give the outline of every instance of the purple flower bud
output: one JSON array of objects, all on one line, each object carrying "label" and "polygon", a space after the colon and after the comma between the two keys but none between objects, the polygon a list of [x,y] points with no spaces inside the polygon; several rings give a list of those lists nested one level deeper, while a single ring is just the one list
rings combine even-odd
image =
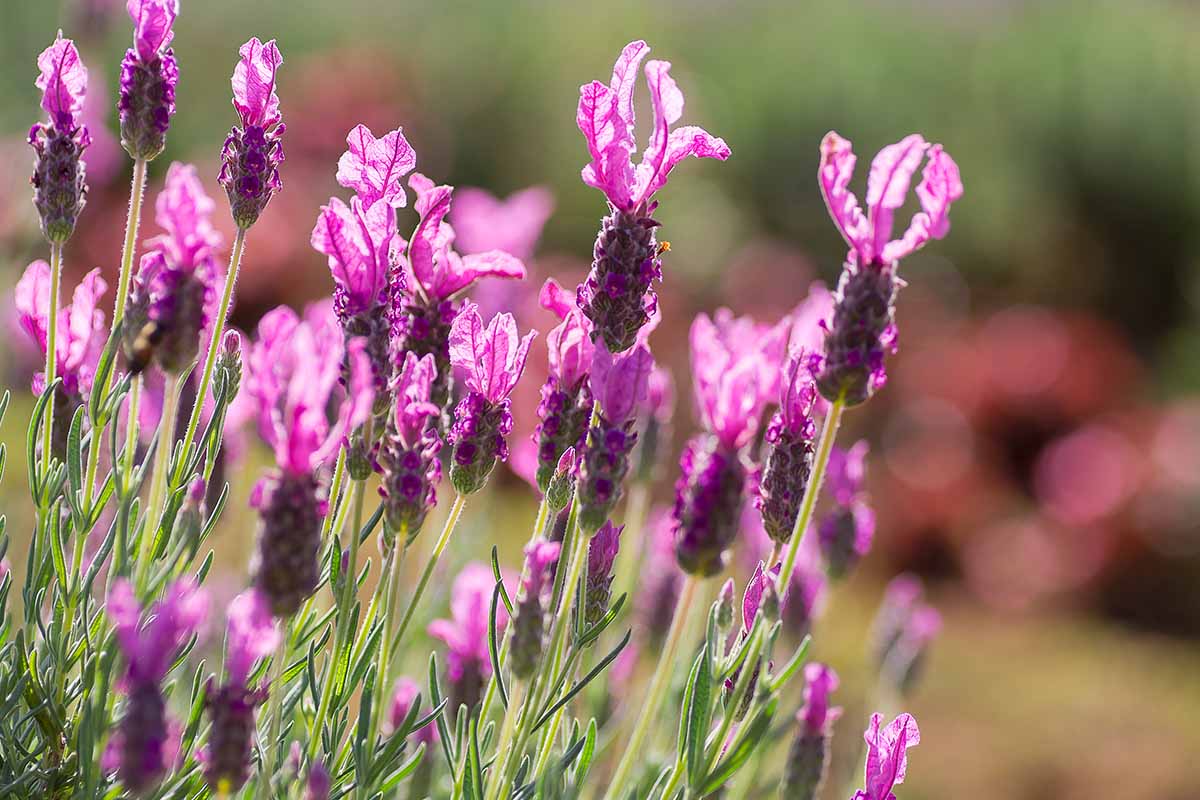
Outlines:
[{"label": "purple flower bud", "polygon": [[242,127],[233,128],[222,149],[222,166],[218,178],[228,195],[234,222],[243,230],[253,225],[273,195],[282,188],[278,168],[284,159],[281,139],[285,130],[279,110],[279,99],[275,90],[276,71],[284,60],[273,39],[264,44],[252,37],[240,49],[241,59],[235,69],[232,80],[235,107],[241,116]]},{"label": "purple flower bud", "polygon": [[[406,676],[401,676],[396,681],[393,688],[391,702],[388,715],[388,721],[389,733],[393,733],[401,727],[411,710],[414,702],[420,694],[420,688],[416,681]],[[432,745],[438,741],[438,730],[436,724],[431,723],[416,731],[413,735],[417,741]]]},{"label": "purple flower bud", "polygon": [[553,375],[548,377],[541,390],[541,398],[537,411],[539,421],[535,435],[537,447],[537,484],[543,491],[547,491],[555,474],[559,459],[566,450],[577,447],[582,451],[588,422],[593,410],[593,400],[586,382],[582,382],[573,389],[562,387]]},{"label": "purple flower bud", "polygon": [[736,537],[741,514],[746,477],[746,470],[738,454],[727,451],[715,435],[701,434],[692,438],[685,447],[680,462],[680,475],[675,487],[674,521],[676,558],[685,572],[700,576],[711,576],[721,571],[726,564],[729,549]]},{"label": "purple flower bud", "polygon": [[557,565],[561,547],[560,543],[540,540],[526,547],[525,551],[526,557],[525,568],[514,610],[512,648],[511,653],[513,674],[522,679],[529,679],[540,662],[544,646],[548,619],[545,612],[553,582],[551,570]]},{"label": "purple flower bud", "polygon": [[551,510],[559,512],[566,508],[570,501],[575,482],[577,458],[575,446],[570,446],[560,456],[557,466],[546,491],[546,501]]},{"label": "purple flower bud", "polygon": [[827,773],[830,760],[831,725],[841,714],[841,708],[828,708],[828,695],[838,687],[838,677],[830,667],[814,662],[805,666],[806,686],[804,690],[804,705],[797,715],[797,730],[786,761],[781,796],[803,800],[813,800],[819,795]]},{"label": "purple flower bud", "polygon": [[612,569],[620,547],[620,538],[625,526],[614,526],[610,521],[606,521],[591,539],[589,543],[586,587],[585,594],[585,621],[588,626],[596,625],[607,612],[611,596],[611,586],[613,579]]},{"label": "purple flower bud", "polygon": [[254,710],[268,698],[265,688],[251,689],[232,683],[216,688],[211,678],[205,689],[205,706],[209,714],[211,726],[209,733],[204,770],[206,783],[215,792],[234,793],[246,783],[251,770],[251,755],[256,727]]},{"label": "purple flower bud", "polygon": [[733,579],[729,577],[723,585],[717,601],[718,606],[717,625],[719,630],[727,632],[731,630],[733,622],[735,589],[735,584]]},{"label": "purple flower bud", "polygon": [[660,248],[655,238],[655,230],[660,224],[649,217],[650,210],[645,208],[628,212],[619,210],[610,204],[610,214],[603,219],[594,248],[594,258],[588,278],[578,288],[577,303],[592,324],[594,340],[603,340],[610,351],[616,353],[626,351],[637,343],[639,333],[651,318],[657,306],[657,296],[651,283],[662,278]]},{"label": "purple flower bud", "polygon": [[274,614],[280,617],[288,617],[296,613],[317,588],[320,572],[321,531],[327,503],[324,485],[316,475],[277,471],[260,480],[251,503],[259,510],[258,546],[252,568],[254,584],[266,597]]}]

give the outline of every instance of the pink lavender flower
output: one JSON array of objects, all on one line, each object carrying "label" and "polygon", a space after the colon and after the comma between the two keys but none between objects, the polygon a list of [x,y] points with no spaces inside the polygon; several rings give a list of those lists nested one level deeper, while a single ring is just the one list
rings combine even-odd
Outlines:
[{"label": "pink lavender flower", "polygon": [[865,765],[865,790],[858,790],[851,800],[895,800],[892,788],[904,782],[907,766],[907,749],[920,744],[920,733],[915,718],[908,713],[901,714],[881,730],[881,726],[884,718],[882,714],[873,713],[864,736],[868,749]]},{"label": "pink lavender flower", "polygon": [[465,253],[475,253],[496,250],[508,253],[523,261],[531,258],[543,228],[554,209],[554,198],[547,188],[536,186],[518,191],[503,199],[495,197],[483,189],[467,187],[458,190],[455,205],[450,215],[450,221],[457,234],[457,245]]},{"label": "pink lavender flower", "polygon": [[[317,470],[335,454],[349,432],[368,419],[373,401],[373,379],[362,339],[345,342],[328,303],[309,306],[302,321],[289,307],[279,307],[270,312],[259,322],[257,338],[246,360],[248,389],[257,403],[260,434],[274,450],[277,468],[257,484],[251,503],[260,513],[259,547],[255,563],[256,585],[267,595],[277,616],[291,615],[316,588],[319,575],[320,530],[325,508],[323,479]],[[344,399],[336,403],[341,365],[346,355],[352,368]],[[335,409],[334,422],[329,422],[329,409]]]},{"label": "pink lavender flower", "polygon": [[645,344],[638,344],[634,349],[616,356],[609,353],[602,341],[596,348],[589,380],[590,390],[599,410],[588,432],[580,463],[577,494],[579,502],[579,520],[584,530],[593,531],[600,527],[609,516],[622,494],[622,485],[629,468],[630,453],[637,441],[634,413],[645,398],[649,377],[654,367],[653,357]]},{"label": "pink lavender flower", "polygon": [[170,585],[163,598],[144,615],[128,580],[120,579],[115,582],[108,599],[107,607],[126,666],[122,681],[126,699],[125,711],[112,738],[104,761],[114,766],[127,790],[140,795],[156,787],[175,759],[177,745],[170,733],[161,683],[182,646],[204,621],[208,612],[207,595],[188,579],[182,579]]},{"label": "pink lavender flower", "polygon": [[525,547],[525,566],[513,613],[513,633],[511,655],[513,675],[521,679],[529,679],[540,662],[544,647],[548,621],[546,610],[553,581],[553,568],[557,565],[561,547],[560,543],[540,540]]},{"label": "pink lavender flower", "polygon": [[675,486],[676,554],[681,566],[691,574],[712,575],[723,569],[740,520],[747,470],[743,449],[754,437],[767,402],[778,393],[780,380],[778,367],[787,344],[790,319],[771,327],[762,326],[747,317],[735,318],[724,309],[713,320],[701,313],[691,327],[691,357],[695,395],[704,432],[689,440],[680,461],[681,474]]},{"label": "pink lavender flower", "polygon": [[806,800],[818,797],[828,771],[832,725],[841,714],[841,708],[829,708],[829,695],[838,688],[839,680],[833,669],[823,664],[813,662],[805,666],[804,704],[796,716],[797,731],[789,752],[781,792],[782,796]]},{"label": "pink lavender flower", "polygon": [[210,678],[205,690],[205,705],[212,721],[204,761],[205,781],[214,792],[223,793],[235,792],[245,784],[250,772],[255,730],[255,709],[267,699],[267,688],[262,686],[252,688],[247,685],[248,678],[256,663],[274,651],[281,639],[282,634],[272,614],[269,600],[262,592],[252,588],[236,596],[227,609],[228,627],[226,643],[227,682],[218,689]]},{"label": "pink lavender flower", "polygon": [[[491,568],[479,562],[471,562],[465,566],[455,579],[451,591],[451,619],[438,619],[429,624],[427,633],[447,644],[447,678],[449,685],[450,706],[456,709],[462,704],[472,707],[479,699],[484,684],[491,675],[492,669],[488,646],[488,623],[495,580]],[[500,603],[497,609],[496,625],[498,636],[509,620],[504,604]]]},{"label": "pink lavender flower", "polygon": [[798,515],[800,504],[807,487],[813,462],[815,425],[811,416],[817,392],[808,368],[809,354],[801,350],[791,352],[784,366],[778,408],[767,428],[766,437],[770,450],[765,461],[756,499],[756,505],[762,516],[764,528],[774,541],[785,544],[791,539]]},{"label": "pink lavender flower", "polygon": [[905,694],[912,689],[921,672],[930,644],[942,628],[941,614],[934,608],[924,602],[924,585],[915,575],[901,574],[889,582],[873,625],[872,638],[872,651],[882,676]]},{"label": "pink lavender flower", "polygon": [[452,323],[449,339],[450,360],[454,367],[462,372],[468,393],[455,409],[455,422],[449,438],[453,448],[450,475],[451,482],[460,494],[469,494],[481,489],[498,460],[507,460],[507,446],[505,438],[512,428],[509,397],[524,369],[530,345],[537,332],[533,330],[520,339],[515,319],[509,314],[497,314],[485,328],[476,306],[468,301]]},{"label": "pink lavender flower", "polygon": [[654,123],[649,141],[636,169],[630,159],[636,146],[633,97],[638,67],[650,49],[641,39],[626,46],[616,61],[609,86],[597,80],[582,86],[576,121],[587,142],[591,162],[582,170],[583,183],[603,191],[610,205],[610,215],[603,220],[594,251],[592,271],[579,291],[579,305],[594,323],[597,336],[603,337],[612,352],[621,352],[634,345],[637,333],[658,303],[651,282],[661,278],[660,252],[653,233],[658,224],[651,217],[656,205],[651,196],[665,185],[670,171],[687,156],[725,160],[731,153],[725,142],[694,126],[670,129],[683,115],[684,97],[669,74],[670,62],[651,60],[644,67],[654,112]]},{"label": "pink lavender flower", "polygon": [[[862,213],[855,195],[847,189],[856,161],[850,142],[831,131],[822,141],[818,181],[831,216],[850,249],[838,287],[833,314],[827,325],[824,360],[818,363],[817,382],[822,395],[831,402],[841,398],[850,406],[864,402],[886,382],[885,354],[896,349],[894,305],[899,284],[895,274],[899,261],[933,239],[943,238],[949,230],[949,206],[963,196],[963,188],[957,165],[940,145],[928,143],[917,133],[882,149],[872,162],[867,184],[867,215]],[[898,239],[892,240],[894,213],[904,205],[914,173],[927,157],[916,193],[922,210],[915,215],[907,231]]]},{"label": "pink lavender flower", "polygon": [[[105,344],[107,329],[104,312],[97,306],[107,287],[98,267],[86,275],[74,291],[71,304],[58,310],[55,350],[56,376],[62,380],[55,395],[52,451],[60,459],[65,457],[67,436],[74,414],[91,388],[93,377]],[[14,303],[19,324],[45,355],[48,344],[48,336],[51,274],[50,267],[45,261],[36,260],[28,266],[14,289]],[[37,372],[33,378],[30,390],[39,396],[46,388],[44,372]]]},{"label": "pink lavender flower", "polygon": [[[392,732],[398,730],[403,724],[420,694],[420,686],[416,681],[407,676],[400,676],[396,681],[393,687],[387,722]],[[417,741],[432,745],[438,741],[438,733],[436,725],[428,724],[414,733]]]},{"label": "pink lavender flower", "polygon": [[428,354],[420,358],[410,351],[406,354],[393,382],[394,408],[376,454],[376,468],[383,476],[379,491],[384,500],[387,528],[391,531],[405,531],[407,543],[418,533],[429,510],[436,506],[436,488],[441,478],[441,466],[438,457],[442,443],[435,427],[429,425],[430,418],[436,419],[441,410],[430,399],[436,375],[436,368],[433,356]]},{"label": "pink lavender flower", "polygon": [[818,538],[829,575],[834,578],[843,578],[856,563],[869,552],[875,531],[875,513],[865,500],[865,461],[869,445],[864,441],[860,441],[847,450],[835,447],[830,456],[827,474],[827,492],[835,504],[818,526]]},{"label": "pink lavender flower", "polygon": [[600,621],[608,610],[611,597],[612,571],[620,546],[620,539],[625,526],[614,526],[611,521],[606,521],[588,543],[588,565],[585,595],[585,621],[588,626],[594,625]]},{"label": "pink lavender flower", "polygon": [[86,169],[81,157],[92,138],[82,120],[88,73],[72,40],[63,38],[60,31],[54,43],[39,55],[37,62],[40,73],[34,84],[42,93],[41,107],[49,116],[49,123],[34,123],[27,139],[37,155],[31,181],[34,188],[34,204],[38,211],[43,232],[49,242],[61,244],[73,234],[77,219],[86,202]]},{"label": "pink lavender flower", "polygon": [[322,760],[317,760],[310,768],[304,794],[304,800],[329,800],[332,787],[332,779]]},{"label": "pink lavender flower", "polygon": [[151,160],[162,152],[171,116],[175,113],[175,95],[178,78],[178,67],[173,51],[169,46],[174,36],[173,25],[178,9],[176,0],[127,0],[126,8],[134,24],[134,46],[126,52],[121,69],[119,109],[122,144],[133,159]]},{"label": "pink lavender flower", "polygon": [[133,285],[126,317],[123,322],[123,336],[126,354],[134,373],[144,369],[152,357],[165,371],[178,374],[191,365],[214,323],[218,305],[218,284],[225,276],[215,253],[222,243],[222,238],[210,221],[216,204],[207,196],[195,166],[176,162],[169,167],[163,189],[156,200],[156,221],[165,233],[150,240],[149,249],[142,257]]},{"label": "pink lavender flower", "polygon": [[278,168],[284,157],[281,139],[286,127],[282,122],[276,90],[276,72],[284,60],[274,40],[263,43],[252,37],[239,50],[241,58],[232,75],[233,103],[241,119],[242,126],[232,128],[222,150],[222,166],[218,178],[228,195],[234,222],[243,230],[254,224],[274,194],[282,188]]},{"label": "pink lavender flower", "polygon": [[[397,242],[397,254],[406,273],[408,297],[399,313],[398,351],[433,355],[439,371],[433,397],[438,406],[448,410],[451,394],[450,326],[456,317],[456,299],[480,280],[487,277],[523,279],[526,273],[524,265],[513,255],[496,250],[462,256],[454,249],[455,231],[445,220],[451,205],[453,187],[435,184],[423,174],[415,173],[409,178],[409,185],[418,196],[415,204],[420,220],[410,240]],[[443,433],[448,426],[443,419]]]}]

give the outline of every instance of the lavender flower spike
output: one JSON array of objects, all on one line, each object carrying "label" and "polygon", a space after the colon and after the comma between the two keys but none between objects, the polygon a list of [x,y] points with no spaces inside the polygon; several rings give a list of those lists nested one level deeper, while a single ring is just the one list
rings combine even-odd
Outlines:
[{"label": "lavender flower spike", "polygon": [[41,107],[49,116],[49,122],[33,124],[27,139],[36,152],[34,172],[31,181],[34,188],[34,199],[44,236],[52,243],[61,244],[70,237],[86,201],[86,169],[81,157],[92,139],[82,120],[88,73],[72,40],[62,38],[61,30],[55,41],[39,55],[37,62],[40,74],[34,84],[42,93]]},{"label": "lavender flower spike", "polygon": [[651,197],[664,186],[672,169],[687,156],[725,160],[731,153],[725,142],[694,126],[670,129],[683,115],[684,97],[669,74],[670,62],[651,60],[644,69],[655,115],[650,139],[636,169],[630,159],[636,146],[633,96],[639,66],[650,48],[640,39],[626,46],[616,61],[610,84],[594,81],[581,87],[576,122],[586,141],[591,160],[582,170],[583,183],[603,191],[608,201],[611,213],[603,220],[595,247],[591,273],[579,290],[578,303],[595,327],[595,336],[603,339],[614,354],[630,348],[658,302],[650,284],[661,277],[660,251],[653,232],[659,224],[650,217],[656,205]]},{"label": "lavender flower spike", "polygon": [[538,412],[539,421],[534,439],[537,446],[537,480],[540,490],[547,491],[558,461],[567,448],[575,447],[581,450],[593,405],[592,395],[586,378],[591,368],[595,347],[591,339],[591,323],[574,304],[574,299],[552,279],[548,279],[541,289],[539,300],[542,307],[556,314],[563,321],[547,335],[549,376],[542,388]]},{"label": "lavender flower spike", "polygon": [[178,743],[171,737],[161,683],[183,644],[196,631],[207,616],[207,596],[190,581],[182,579],[169,586],[164,597],[143,615],[128,581],[121,579],[114,583],[106,605],[126,664],[123,683],[126,698],[125,711],[109,743],[105,763],[114,765],[125,788],[136,795],[147,794],[156,787],[175,759]]},{"label": "lavender flower spike", "polygon": [[218,689],[211,679],[205,689],[205,705],[212,721],[205,758],[205,779],[210,789],[219,794],[233,793],[240,789],[249,777],[255,728],[255,709],[267,699],[266,687],[247,687],[247,678],[258,660],[268,655],[277,647],[282,635],[272,614],[268,598],[256,589],[249,589],[233,599],[228,609],[227,658],[228,681]]},{"label": "lavender flower spike", "polygon": [[785,544],[791,539],[811,471],[814,452],[813,440],[815,431],[812,413],[817,391],[808,369],[809,355],[802,350],[790,354],[784,368],[781,384],[780,404],[766,431],[766,438],[771,447],[763,468],[756,504],[761,513],[764,529],[774,541]]},{"label": "lavender flower spike", "polygon": [[505,438],[512,428],[509,397],[524,369],[530,345],[537,332],[533,330],[520,339],[515,319],[509,314],[497,314],[485,328],[476,306],[468,301],[455,319],[450,332],[450,356],[452,365],[464,373],[468,393],[455,409],[455,423],[450,435],[453,452],[450,471],[451,482],[460,494],[470,494],[483,487],[497,460],[507,460],[507,446]]},{"label": "lavender flower spike", "polygon": [[[821,394],[832,403],[840,398],[849,406],[863,403],[886,382],[885,355],[896,350],[895,301],[900,282],[896,276],[899,261],[933,239],[943,238],[949,230],[949,208],[964,192],[957,164],[938,144],[931,145],[916,133],[882,149],[872,162],[867,184],[867,214],[863,215],[855,195],[847,189],[856,161],[850,142],[831,131],[822,141],[818,181],[831,216],[850,249],[836,294],[834,312],[826,325],[825,358],[817,361],[816,380]],[[907,231],[898,239],[892,239],[894,213],[903,206],[913,177],[923,158],[927,159],[916,191],[922,210],[915,215]]]},{"label": "lavender flower spike", "polygon": [[801,800],[813,800],[819,796],[828,770],[833,723],[841,716],[841,708],[829,708],[829,695],[838,688],[839,680],[833,669],[823,664],[813,662],[805,666],[804,704],[796,716],[797,730],[786,761],[784,779],[781,785],[780,797]]},{"label": "lavender flower spike", "polygon": [[818,526],[818,539],[828,574],[833,578],[843,578],[871,548],[875,527],[875,514],[864,498],[865,464],[868,447],[866,441],[859,441],[847,451],[835,446],[829,458],[827,489],[835,504]]},{"label": "lavender flower spike", "polygon": [[386,528],[390,532],[405,531],[408,544],[419,531],[429,510],[436,505],[436,488],[441,478],[441,466],[438,457],[442,443],[435,427],[428,425],[430,418],[436,418],[441,411],[430,399],[433,384],[436,378],[436,368],[433,356],[428,354],[420,358],[410,351],[406,355],[393,383],[395,406],[376,456],[376,468],[383,476],[379,491],[384,500]]},{"label": "lavender flower spike", "polygon": [[584,531],[595,531],[607,520],[622,494],[622,485],[630,464],[630,454],[638,438],[634,431],[635,411],[645,400],[649,377],[654,367],[654,360],[644,343],[621,355],[612,356],[602,342],[597,344],[589,380],[592,394],[599,408],[595,423],[589,430],[579,467],[577,494],[579,502],[579,521]]},{"label": "lavender flower spike", "polygon": [[148,161],[159,155],[165,147],[165,138],[171,117],[175,112],[175,95],[178,78],[178,67],[173,51],[169,46],[174,36],[173,26],[178,10],[178,0],[127,0],[126,8],[134,24],[134,46],[126,52],[121,68],[119,109],[122,144],[132,158]]},{"label": "lavender flower spike", "polygon": [[540,540],[525,547],[526,563],[513,614],[512,664],[513,674],[522,679],[529,679],[537,667],[542,655],[547,626],[546,606],[552,586],[552,568],[557,564],[561,547],[560,543]]},{"label": "lavender flower spike", "polygon": [[920,733],[915,719],[908,713],[901,714],[881,730],[883,714],[873,713],[864,736],[867,746],[865,769],[865,790],[858,790],[851,800],[896,800],[892,790],[894,786],[903,783],[906,775],[907,760],[906,749],[920,744]]},{"label": "lavender flower spike", "polygon": [[[492,671],[488,645],[488,617],[495,581],[491,568],[479,562],[472,562],[465,566],[455,579],[451,589],[451,619],[435,619],[428,627],[429,635],[442,641],[447,645],[447,677],[450,688],[450,707],[457,709],[461,703],[471,707],[478,701],[484,685]],[[497,635],[501,634],[509,619],[504,605],[500,604],[497,610]]]},{"label": "lavender flower spike", "polygon": [[233,103],[241,118],[241,127],[233,127],[222,149],[222,165],[218,178],[228,195],[234,222],[241,229],[245,230],[254,224],[274,194],[282,188],[278,168],[284,159],[282,136],[285,129],[279,109],[279,99],[275,89],[277,69],[284,61],[274,39],[264,43],[252,37],[239,50],[241,58],[232,75]]},{"label": "lavender flower spike", "polygon": [[585,625],[592,626],[599,622],[608,610],[613,578],[612,569],[620,547],[620,538],[625,526],[614,526],[610,521],[606,521],[589,542],[587,578],[585,596]]}]

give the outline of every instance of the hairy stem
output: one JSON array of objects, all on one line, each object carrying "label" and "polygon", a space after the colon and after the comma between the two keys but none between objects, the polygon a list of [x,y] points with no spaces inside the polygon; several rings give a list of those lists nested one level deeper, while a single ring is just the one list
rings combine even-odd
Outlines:
[{"label": "hairy stem", "polygon": [[276,650],[272,663],[269,696],[269,733],[262,749],[265,759],[265,763],[259,774],[259,796],[267,800],[271,797],[271,781],[277,767],[277,757],[282,721],[284,687],[283,682],[283,670],[287,648],[287,635],[286,630]]},{"label": "hairy stem", "polygon": [[110,331],[115,331],[122,322],[126,308],[134,260],[146,179],[147,163],[144,159],[134,159],[125,236],[112,321]]},{"label": "hairy stem", "polygon": [[167,492],[167,479],[173,446],[179,398],[179,385],[178,376],[168,372],[164,388],[163,404],[158,431],[158,443],[155,451],[150,493],[147,507],[146,524],[142,534],[135,574],[135,585],[140,592],[145,586],[153,559],[154,544],[164,514]]},{"label": "hairy stem", "polygon": [[461,515],[466,499],[464,495],[456,495],[441,533],[430,556],[427,561],[414,593],[394,637],[389,645],[390,649],[395,650],[403,639],[409,625],[424,593],[440,558],[447,545]]},{"label": "hairy stem", "polygon": [[[48,310],[45,369],[45,384],[48,388],[53,384],[57,376],[56,342],[59,307],[60,284],[62,268],[62,243],[52,243],[51,248],[49,301]],[[43,475],[48,470],[52,453],[55,392],[51,392],[46,407],[43,425],[43,445],[42,449]]]}]

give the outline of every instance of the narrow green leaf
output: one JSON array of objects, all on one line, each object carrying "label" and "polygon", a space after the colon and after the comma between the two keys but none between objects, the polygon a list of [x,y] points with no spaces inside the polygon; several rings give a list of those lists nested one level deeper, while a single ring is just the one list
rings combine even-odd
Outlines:
[{"label": "narrow green leaf", "polygon": [[[438,680],[437,660],[436,653],[431,653],[429,662],[428,679],[430,691],[430,699],[435,708],[441,709],[445,705]],[[449,768],[453,771],[456,761],[455,754],[451,745],[448,726],[443,712],[439,711],[436,715],[436,723],[438,728],[439,736]]]},{"label": "narrow green leaf", "polygon": [[707,763],[704,750],[705,738],[710,724],[713,694],[713,684],[712,675],[709,670],[710,662],[707,643],[697,660],[696,671],[696,680],[692,694],[688,717],[686,736],[686,765],[688,786],[693,787],[699,783]]},{"label": "narrow green leaf", "polygon": [[[488,642],[493,674],[503,706],[507,711],[508,705],[508,696],[504,683],[502,666],[500,662],[497,640],[497,622],[498,600],[504,591],[502,579],[497,579],[491,600],[488,627]],[[493,546],[493,564],[495,564],[495,556],[496,550]]]},{"label": "narrow green leaf", "polygon": [[498,559],[498,547],[493,545],[491,553],[491,562],[494,578],[498,585],[500,594],[509,615],[511,617],[513,613],[513,605],[504,585],[502,574]]},{"label": "narrow green leaf", "polygon": [[768,730],[778,704],[778,698],[772,698],[767,704],[756,711],[750,720],[741,727],[734,742],[704,781],[698,795],[702,797],[717,791],[741,768],[750,757]]},{"label": "narrow green leaf", "polygon": [[531,731],[536,731],[544,724],[551,719],[557,710],[567,703],[606,668],[612,663],[631,639],[632,629],[629,629],[619,644],[611,651],[582,679],[573,685],[571,689],[552,705],[547,710],[537,721]]},{"label": "narrow green leaf", "polygon": [[590,718],[584,741],[584,745],[581,751],[572,782],[577,787],[584,786],[593,759],[595,755],[598,732],[595,718]]}]

